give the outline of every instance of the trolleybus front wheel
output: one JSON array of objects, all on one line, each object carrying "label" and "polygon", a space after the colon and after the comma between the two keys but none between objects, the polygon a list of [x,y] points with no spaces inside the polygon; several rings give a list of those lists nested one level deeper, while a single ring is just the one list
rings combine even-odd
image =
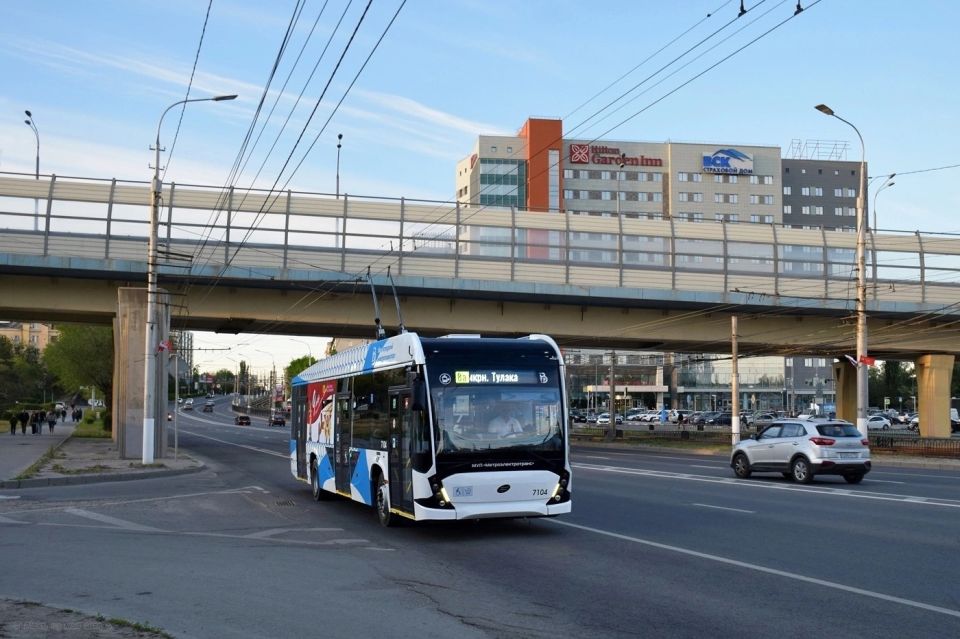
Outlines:
[{"label": "trolleybus front wheel", "polygon": [[379,521],[383,526],[390,527],[396,525],[397,521],[397,516],[390,512],[389,485],[382,475],[378,475],[377,479],[376,500],[376,508]]}]

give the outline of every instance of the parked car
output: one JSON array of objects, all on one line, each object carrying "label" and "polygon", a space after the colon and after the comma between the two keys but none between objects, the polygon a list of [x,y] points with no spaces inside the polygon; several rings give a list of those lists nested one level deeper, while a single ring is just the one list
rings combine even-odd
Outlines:
[{"label": "parked car", "polygon": [[251,421],[249,416],[245,415],[236,415],[235,418],[235,425],[247,425],[247,426],[251,425]]},{"label": "parked car", "polygon": [[809,483],[816,475],[825,474],[842,475],[847,483],[858,484],[871,469],[869,441],[863,437],[854,425],[841,421],[816,421],[789,419],[775,422],[756,435],[740,441],[733,449],[730,462],[736,476],[743,479],[749,478],[753,472],[779,472],[786,478],[790,478],[799,483]]},{"label": "parked car", "polygon": [[758,430],[761,430],[771,424],[778,419],[777,415],[774,413],[761,413],[755,417],[751,425]]},{"label": "parked car", "polygon": [[877,415],[870,416],[867,421],[867,426],[868,430],[888,430],[891,426],[890,420],[882,415],[876,414]]},{"label": "parked car", "polygon": [[284,427],[286,423],[285,417],[282,412],[273,412],[268,421],[268,426],[279,426]]},{"label": "parked car", "polygon": [[707,424],[714,426],[732,426],[732,412],[722,412],[722,413],[718,413],[707,421]]}]

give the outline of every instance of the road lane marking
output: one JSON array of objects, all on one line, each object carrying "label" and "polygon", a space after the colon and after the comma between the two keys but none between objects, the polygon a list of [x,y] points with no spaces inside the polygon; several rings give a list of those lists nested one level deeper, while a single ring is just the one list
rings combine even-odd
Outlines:
[{"label": "road lane marking", "polygon": [[727,507],[718,506],[699,503],[694,503],[691,505],[695,506],[714,509],[744,513],[749,514],[756,514],[756,512],[754,511],[742,509]]},{"label": "road lane marking", "polygon": [[783,483],[760,482],[730,478],[719,478],[710,476],[664,471],[625,468],[613,466],[604,466],[579,463],[572,463],[572,467],[584,470],[643,476],[662,479],[679,479],[749,488],[755,488],[827,495],[863,499],[886,501],[953,508],[960,508],[960,500],[906,495],[866,491],[854,491],[823,486],[800,486]]},{"label": "road lane marking", "polygon": [[696,464],[690,466],[693,468],[698,468],[715,470],[719,468],[724,468],[726,465],[709,466],[705,465],[694,465]]},{"label": "road lane marking", "polygon": [[0,500],[11,500],[20,499],[21,497],[22,496],[16,495],[17,496],[7,495],[0,495]]},{"label": "road lane marking", "polygon": [[905,484],[906,482],[899,481],[885,480],[881,480],[871,477],[871,482],[874,483],[880,483],[901,484]]},{"label": "road lane marking", "polygon": [[306,533],[327,532],[344,532],[343,528],[295,528],[287,527],[285,528],[278,528],[268,529],[244,535],[245,538],[258,539],[264,539],[273,537],[273,536],[290,532]]},{"label": "road lane marking", "polygon": [[123,529],[142,532],[161,532],[159,528],[152,527],[94,512],[72,507],[64,508],[64,512],[77,516],[108,524]]},{"label": "road lane marking", "polygon": [[218,442],[247,449],[254,451],[279,457],[286,459],[289,459],[289,455],[252,446],[237,443],[189,431],[182,431],[188,434]]},{"label": "road lane marking", "polygon": [[611,459],[610,457],[593,455],[577,455],[578,459],[580,457],[594,459],[598,459],[607,460]]},{"label": "road lane marking", "polygon": [[0,515],[0,523],[5,524],[28,524],[28,522],[25,522],[8,518]]},{"label": "road lane marking", "polygon": [[951,609],[843,584],[767,567],[760,565],[671,545],[603,530],[562,520],[550,519],[551,523],[581,530],[642,545],[737,567],[815,585],[847,592],[950,616],[960,619],[960,610]]}]

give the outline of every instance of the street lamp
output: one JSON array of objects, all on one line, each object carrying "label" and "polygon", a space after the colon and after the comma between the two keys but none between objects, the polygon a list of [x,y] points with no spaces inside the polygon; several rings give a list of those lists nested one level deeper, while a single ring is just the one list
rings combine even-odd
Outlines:
[{"label": "street lamp", "polygon": [[313,358],[312,352],[312,348],[308,342],[295,338],[290,337],[289,339],[292,341],[295,341],[304,345],[308,348],[308,352],[311,359]]},{"label": "street lamp", "polygon": [[896,174],[891,174],[875,193],[874,199],[873,216],[873,229],[875,233],[877,229],[877,198],[880,192],[887,188],[894,186],[896,183],[890,180]]},{"label": "street lamp", "polygon": [[848,125],[856,132],[861,144],[860,183],[856,204],[857,239],[856,244],[857,292],[856,368],[857,404],[857,427],[863,437],[868,437],[867,424],[868,385],[867,376],[867,367],[864,361],[867,355],[866,292],[865,256],[866,222],[864,209],[866,184],[865,161],[865,145],[859,130],[850,122],[837,115],[831,108],[824,104],[818,104],[815,108],[826,115],[834,117]]},{"label": "street lamp", "polygon": [[179,105],[192,102],[211,101],[215,102],[233,100],[238,96],[234,94],[205,98],[180,100],[168,106],[162,114],[158,123],[155,145],[155,162],[153,179],[151,185],[151,206],[150,211],[147,264],[147,295],[144,374],[144,402],[142,460],[142,464],[152,464],[154,460],[154,407],[155,373],[158,343],[155,338],[155,321],[157,286],[157,227],[161,194],[161,186],[159,174],[160,156],[160,135],[163,119],[170,110]]},{"label": "street lamp", "polygon": [[339,171],[341,143],[343,135],[342,133],[337,135],[338,144],[337,142],[336,178],[336,199],[339,199]]},{"label": "street lamp", "polygon": [[[39,181],[39,155],[40,149],[39,134],[30,110],[25,110],[24,112],[28,118],[24,122],[28,125],[35,134],[36,144],[35,173],[35,179]],[[35,198],[34,205],[34,231],[39,231],[38,218],[38,198]]]},{"label": "street lamp", "polygon": [[619,159],[619,168],[617,174],[617,181],[616,204],[616,211],[619,219],[621,213],[620,196],[620,186],[621,174],[623,170],[625,163],[625,153],[622,153]]}]

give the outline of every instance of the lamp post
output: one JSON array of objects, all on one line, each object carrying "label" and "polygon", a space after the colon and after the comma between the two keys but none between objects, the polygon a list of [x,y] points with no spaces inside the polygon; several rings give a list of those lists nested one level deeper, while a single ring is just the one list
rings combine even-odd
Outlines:
[{"label": "lamp post", "polygon": [[617,180],[616,203],[616,211],[619,219],[621,213],[620,194],[621,193],[620,188],[621,173],[622,173],[625,163],[625,153],[622,153],[619,159],[619,167],[617,173]]},{"label": "lamp post", "polygon": [[[36,144],[35,171],[35,179],[39,181],[40,146],[39,137],[39,133],[34,121],[30,110],[25,110],[24,112],[28,118],[24,122],[28,125],[35,134]],[[38,218],[38,199],[35,197],[34,204],[34,231],[39,231]]]},{"label": "lamp post", "polygon": [[308,348],[308,352],[311,359],[313,358],[312,352],[312,348],[308,342],[295,338],[290,337],[292,338],[288,338],[292,341],[295,341],[304,345]]},{"label": "lamp post", "polygon": [[341,132],[337,136],[337,146],[336,175],[336,199],[339,199],[339,171],[341,143],[343,135]]},{"label": "lamp post", "polygon": [[865,252],[866,230],[866,218],[864,209],[866,196],[865,147],[862,136],[857,128],[850,122],[837,115],[831,108],[824,104],[818,104],[815,108],[826,115],[834,117],[848,125],[856,132],[861,144],[860,182],[856,205],[857,238],[856,243],[857,291],[856,306],[857,310],[856,345],[857,427],[863,437],[868,437],[867,422],[868,384],[867,366],[864,361],[867,354],[866,290]]},{"label": "lamp post", "polygon": [[160,156],[160,135],[163,119],[170,110],[179,105],[192,102],[211,101],[224,101],[236,99],[237,95],[222,95],[209,98],[186,99],[175,102],[166,108],[162,114],[158,123],[155,144],[155,159],[153,179],[151,185],[151,205],[150,212],[147,263],[147,290],[144,377],[144,403],[142,457],[142,464],[152,464],[154,460],[154,442],[155,408],[154,404],[155,378],[158,344],[155,337],[155,323],[157,284],[157,227],[161,194],[161,186],[159,174]]},{"label": "lamp post", "polygon": [[873,225],[872,227],[875,233],[877,229],[877,198],[880,192],[887,188],[894,186],[896,183],[890,180],[896,174],[891,174],[875,193],[874,199],[873,216]]}]

